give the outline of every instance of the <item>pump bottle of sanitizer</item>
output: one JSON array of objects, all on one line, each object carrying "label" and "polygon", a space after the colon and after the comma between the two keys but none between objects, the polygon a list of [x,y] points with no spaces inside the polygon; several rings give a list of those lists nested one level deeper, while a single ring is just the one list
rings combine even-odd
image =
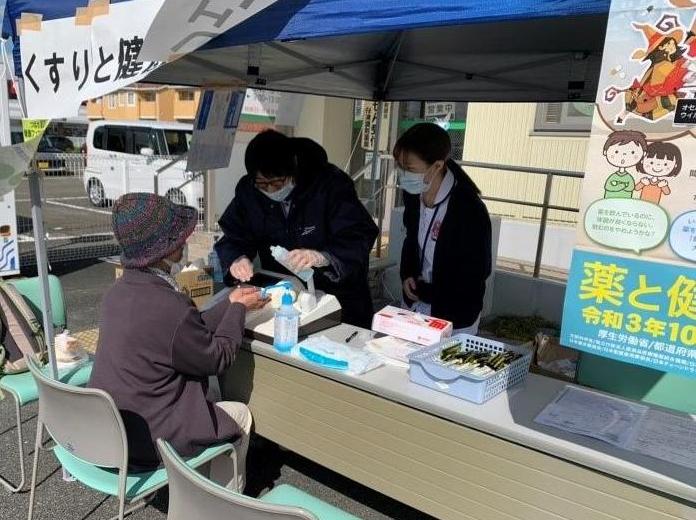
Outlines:
[{"label": "pump bottle of sanitizer", "polygon": [[299,312],[294,308],[291,294],[285,293],[282,298],[282,306],[276,311],[274,321],[274,348],[281,353],[290,353],[296,345],[298,341],[299,317]]}]

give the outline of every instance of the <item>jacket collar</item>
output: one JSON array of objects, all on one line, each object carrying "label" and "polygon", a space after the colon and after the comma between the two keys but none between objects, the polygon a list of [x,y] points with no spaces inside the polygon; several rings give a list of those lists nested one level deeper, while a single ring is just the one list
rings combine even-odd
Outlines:
[{"label": "jacket collar", "polygon": [[124,282],[129,283],[143,285],[155,285],[170,289],[174,292],[174,288],[169,283],[152,272],[146,270],[132,269],[125,269],[122,278]]}]

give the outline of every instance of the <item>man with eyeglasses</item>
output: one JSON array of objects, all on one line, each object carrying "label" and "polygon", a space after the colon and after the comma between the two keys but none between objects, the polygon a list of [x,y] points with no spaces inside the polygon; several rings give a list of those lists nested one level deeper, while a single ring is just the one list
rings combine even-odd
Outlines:
[{"label": "man with eyeglasses", "polygon": [[257,135],[248,145],[245,157],[246,175],[238,182],[235,197],[218,222],[224,234],[215,247],[226,275],[225,284],[250,281],[254,274],[253,261],[258,254],[263,269],[281,273],[288,272],[271,256],[270,247],[278,245],[290,250],[289,261],[295,272],[314,267],[315,288],[337,297],[342,306],[344,322],[369,328],[373,312],[368,282],[369,255],[378,233],[378,228],[358,198],[352,179],[329,161],[325,150],[313,140],[302,138],[290,138],[276,131],[268,130]]}]

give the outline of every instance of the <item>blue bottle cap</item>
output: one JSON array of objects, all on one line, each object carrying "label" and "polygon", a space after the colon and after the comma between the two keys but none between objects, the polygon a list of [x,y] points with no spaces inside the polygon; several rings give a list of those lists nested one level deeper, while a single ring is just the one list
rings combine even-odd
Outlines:
[{"label": "blue bottle cap", "polygon": [[293,305],[293,301],[292,296],[290,293],[287,292],[282,296],[281,303],[284,306],[291,306]]}]

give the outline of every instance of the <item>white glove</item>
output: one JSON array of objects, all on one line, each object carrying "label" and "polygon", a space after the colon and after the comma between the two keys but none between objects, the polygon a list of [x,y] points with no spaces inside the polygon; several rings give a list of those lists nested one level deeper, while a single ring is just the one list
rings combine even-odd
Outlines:
[{"label": "white glove", "polygon": [[295,273],[311,268],[327,267],[330,263],[326,257],[318,251],[307,249],[295,249],[288,254],[287,258],[287,262]]},{"label": "white glove", "polygon": [[234,261],[230,267],[230,273],[233,277],[241,282],[248,282],[252,278],[254,274],[253,265],[249,259],[245,256],[240,257]]}]

